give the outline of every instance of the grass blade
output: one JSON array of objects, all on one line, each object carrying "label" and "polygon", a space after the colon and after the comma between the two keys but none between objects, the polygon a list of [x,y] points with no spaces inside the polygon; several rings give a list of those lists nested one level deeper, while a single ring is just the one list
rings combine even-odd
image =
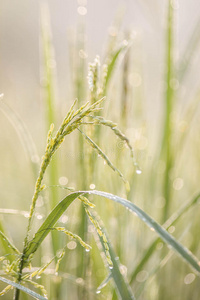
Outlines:
[{"label": "grass blade", "polygon": [[[110,258],[112,262],[113,267],[111,268],[109,268],[110,275],[107,280],[109,280],[110,276],[113,278],[116,288],[121,299],[132,300],[136,299],[135,298],[131,289],[129,285],[126,281],[124,277],[121,273],[118,259],[116,259],[116,255],[114,251],[110,241],[109,240],[108,235],[102,225],[102,222],[101,225],[101,229],[103,233],[104,233],[106,237],[109,250]],[[105,244],[102,237],[100,236],[99,235],[100,242],[106,256],[106,253]],[[99,290],[104,286],[101,284],[102,285],[98,287],[97,291],[101,291]],[[92,214],[92,216],[95,220],[97,218]]]},{"label": "grass blade", "polygon": [[31,290],[30,289],[23,286],[22,285],[12,281],[0,276],[0,281],[1,281],[8,284],[9,285],[11,285],[16,288],[22,290],[22,291],[36,299],[42,300],[46,300],[48,298],[45,298],[39,294]]},{"label": "grass blade", "polygon": [[20,252],[13,244],[0,229],[0,238],[4,239],[3,240],[7,245],[10,250],[14,250],[12,251],[19,255],[20,253]]},{"label": "grass blade", "polygon": [[[179,220],[181,216],[185,213],[194,205],[198,202],[200,198],[200,194],[199,194],[196,196],[182,207],[176,212],[167,220],[163,226],[166,229],[173,225]],[[132,274],[130,278],[130,284],[134,281],[138,273],[143,267],[147,262],[151,256],[154,252],[158,243],[159,243],[160,239],[161,238],[157,238],[156,240],[152,242],[152,243],[146,251],[144,255],[136,267]]]},{"label": "grass blade", "polygon": [[132,42],[133,41],[124,41],[120,47],[114,52],[111,59],[109,63],[108,62],[107,75],[105,81],[104,92],[103,94],[105,95],[107,91],[108,85],[112,76],[113,72],[119,56],[123,51],[127,50],[130,46]]},{"label": "grass blade", "polygon": [[163,195],[165,199],[165,205],[163,209],[163,222],[168,218],[169,214],[171,198],[171,192],[170,185],[171,181],[169,176],[170,170],[173,164],[172,145],[172,133],[171,114],[174,104],[174,90],[172,84],[171,84],[173,80],[174,76],[174,52],[173,54],[174,46],[174,13],[171,1],[168,1],[168,13],[166,43],[166,90],[164,99],[165,103],[164,102],[165,108],[165,116],[163,132],[163,139],[161,153],[161,159],[165,160],[166,166],[164,176],[163,191]]},{"label": "grass blade", "polygon": [[154,230],[167,245],[171,248],[195,270],[200,274],[200,266],[199,261],[186,247],[181,244],[160,225],[153,219],[141,209],[131,202],[127,200],[112,194],[104,192],[98,191],[91,191],[87,192],[90,194],[94,194],[109,199],[122,205],[134,213],[149,227]]},{"label": "grass blade", "polygon": [[74,200],[84,192],[77,192],[69,195],[62,200],[51,212],[38,230],[33,238],[29,243],[25,250],[24,254],[27,258],[36,251],[42,242],[51,230],[51,229],[65,211]]},{"label": "grass blade", "polygon": [[160,225],[141,209],[131,202],[125,199],[109,193],[98,191],[80,191],[78,192],[72,193],[63,199],[53,210],[41,226],[30,243],[28,245],[24,253],[25,257],[28,257],[37,250],[39,246],[50,231],[52,227],[57,222],[60,217],[73,201],[79,196],[83,194],[91,194],[100,196],[109,199],[122,205],[134,213],[149,227],[154,230],[165,243],[171,248],[195,270],[200,274],[200,267],[198,259],[185,247],[181,244],[171,235],[167,232],[165,228]]},{"label": "grass blade", "polygon": [[[44,71],[44,75],[46,82],[45,88],[46,96],[45,95],[47,113],[46,116],[46,126],[48,129],[51,125],[56,123],[55,102],[55,75],[56,71],[54,66],[56,61],[55,61],[53,45],[52,38],[50,20],[50,15],[48,6],[47,2],[43,2],[41,6],[41,37],[43,56]],[[49,173],[49,179],[50,185],[54,185],[57,183],[58,173],[58,163],[56,155],[53,161],[50,166]],[[56,205],[57,193],[56,189],[52,189],[51,192],[50,204],[51,210]]]}]

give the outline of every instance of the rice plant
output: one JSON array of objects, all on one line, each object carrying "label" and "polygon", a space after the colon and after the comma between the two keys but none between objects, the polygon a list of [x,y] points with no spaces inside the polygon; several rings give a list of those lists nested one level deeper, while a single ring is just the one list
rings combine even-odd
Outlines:
[{"label": "rice plant", "polygon": [[[160,95],[160,117],[148,118],[144,88],[144,63],[141,57],[142,47],[139,38],[130,32],[124,32],[120,29],[121,23],[120,17],[113,21],[104,57],[97,56],[87,64],[87,46],[84,39],[85,27],[82,19],[77,30],[77,40],[70,44],[71,80],[74,100],[63,104],[56,100],[57,81],[55,64],[56,60],[50,17],[47,4],[41,5],[40,39],[41,69],[43,80],[44,115],[42,124],[47,132],[45,142],[35,143],[31,133],[16,111],[7,104],[6,95],[0,94],[0,108],[6,128],[6,132],[14,130],[23,147],[19,153],[25,153],[27,158],[15,163],[10,163],[2,158],[2,166],[8,166],[8,172],[14,175],[11,182],[1,186],[0,231],[0,279],[1,295],[5,299],[21,300],[32,299],[88,299],[136,299],[140,300],[199,299],[199,280],[200,268],[198,231],[199,221],[198,214],[200,194],[198,183],[199,167],[199,144],[198,129],[199,89],[187,85],[186,81],[199,39],[199,21],[181,58],[176,61],[177,42],[176,38],[177,6],[174,1],[167,1],[165,12],[165,27],[162,33],[164,44],[162,78],[164,83]],[[16,154],[15,144],[18,139],[14,137],[11,141]],[[185,96],[190,97],[183,110]],[[195,92],[190,94],[186,90],[190,88]],[[80,16],[85,11],[83,4]],[[156,130],[153,124],[156,118]]]}]

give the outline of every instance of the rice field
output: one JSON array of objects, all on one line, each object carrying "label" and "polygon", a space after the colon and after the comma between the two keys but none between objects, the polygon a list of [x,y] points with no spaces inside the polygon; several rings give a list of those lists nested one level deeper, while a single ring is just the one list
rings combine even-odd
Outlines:
[{"label": "rice field", "polygon": [[[98,4],[81,0],[71,4],[70,19],[74,27],[58,29],[63,22],[65,2],[59,8],[51,1],[37,1],[39,20],[32,5],[34,25],[30,28],[38,40],[32,39],[31,30],[29,40],[22,39],[26,49],[23,60],[12,63],[12,48],[14,53],[20,51],[20,26],[29,19],[26,13],[29,6],[19,5],[15,13],[11,3],[2,4],[2,10],[5,14],[9,11],[19,19],[19,31],[10,23],[17,40],[12,38],[4,13],[0,18],[1,59],[0,122],[0,196],[0,295],[5,299],[21,300],[36,299],[61,300],[65,299],[100,300],[134,299],[139,300],[198,300],[200,291],[199,278],[200,271],[199,230],[199,206],[200,200],[199,177],[200,172],[199,159],[200,140],[199,129],[199,57],[200,23],[198,13],[198,4],[174,1],[153,2],[151,7],[147,1],[135,1],[132,6],[126,1],[113,14],[113,6],[99,19]],[[103,29],[109,15],[112,15],[101,49],[96,51],[96,40],[89,40],[92,25],[101,39]],[[132,22],[128,22],[134,7],[137,8]],[[61,22],[55,23],[56,8]],[[188,29],[183,23],[186,19],[190,20]],[[93,11],[97,20],[89,14]]]}]

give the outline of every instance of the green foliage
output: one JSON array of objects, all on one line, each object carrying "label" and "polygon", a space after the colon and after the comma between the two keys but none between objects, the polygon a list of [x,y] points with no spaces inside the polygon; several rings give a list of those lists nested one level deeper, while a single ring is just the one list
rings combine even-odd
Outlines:
[{"label": "green foliage", "polygon": [[[119,24],[115,24],[114,31],[108,40],[108,50],[102,66],[98,55],[88,66],[88,87],[86,83],[86,69],[84,33],[84,25],[80,25],[78,39],[74,50],[75,62],[71,73],[75,80],[73,88],[76,99],[56,131],[58,116],[55,98],[56,78],[51,63],[55,62],[48,9],[46,5],[42,6],[41,15],[41,36],[45,85],[46,114],[44,124],[49,129],[44,154],[41,159],[40,168],[38,152],[30,134],[21,118],[0,98],[0,109],[5,114],[19,136],[33,172],[34,189],[29,212],[21,209],[1,209],[0,230],[0,241],[2,246],[0,252],[1,275],[0,281],[7,286],[2,288],[0,296],[9,297],[13,290],[13,300],[34,298],[39,299],[61,299],[68,298],[88,300],[94,299],[123,300],[144,299],[173,300],[178,298],[187,300],[188,295],[195,300],[199,297],[198,279],[200,272],[198,231],[199,223],[198,213],[199,193],[192,197],[198,186],[199,170],[199,141],[194,133],[186,130],[194,121],[198,132],[199,125],[195,118],[199,103],[199,89],[182,113],[181,90],[194,54],[199,42],[198,23],[190,39],[179,65],[175,60],[176,44],[176,10],[172,1],[168,1],[166,20],[164,67],[165,88],[162,97],[162,117],[156,129],[157,139],[156,144],[151,129],[152,121],[147,119],[143,110],[137,107],[141,97],[137,97],[137,88],[145,94],[139,84],[142,79],[142,66],[134,73],[139,64],[136,53],[137,39],[129,38],[125,41],[119,31]],[[26,217],[28,222],[24,238],[24,242],[18,238],[19,231],[5,221],[9,214],[12,218]],[[73,188],[57,182],[62,171],[68,178]],[[29,190],[25,172],[22,185],[25,190]],[[76,159],[62,157],[63,152],[68,154],[72,151]],[[13,188],[15,192],[14,201],[21,192]],[[119,108],[126,106],[126,114]],[[23,218],[19,223],[26,226]],[[123,69],[119,62],[125,63]],[[21,205],[17,200],[15,206]]]}]

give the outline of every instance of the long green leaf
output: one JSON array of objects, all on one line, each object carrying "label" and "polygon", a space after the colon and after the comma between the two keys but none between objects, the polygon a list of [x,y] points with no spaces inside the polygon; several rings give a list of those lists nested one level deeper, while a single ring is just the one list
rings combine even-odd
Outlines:
[{"label": "long green leaf", "polygon": [[200,266],[199,261],[186,247],[181,244],[160,225],[153,219],[141,209],[131,202],[127,200],[112,194],[104,192],[98,191],[90,191],[87,193],[98,195],[116,202],[119,203],[134,213],[153,230],[158,234],[163,241],[179,255],[192,267],[200,274]]},{"label": "long green leaf", "polygon": [[108,67],[106,79],[104,90],[104,94],[105,96],[108,86],[109,82],[112,76],[112,74],[114,70],[117,60],[120,54],[124,51],[128,49],[132,43],[132,41],[129,41],[125,43],[123,41],[122,46],[121,46],[116,50],[117,51],[113,53],[112,58],[108,64]]},{"label": "long green leaf", "polygon": [[[102,225],[102,222],[101,225],[101,229],[104,234],[105,234],[107,241],[107,242],[109,249],[110,258],[111,258],[113,264],[113,268],[109,268],[109,270],[114,281],[116,288],[116,290],[121,299],[132,300],[136,299],[135,298],[131,289],[131,288],[128,283],[123,276],[120,271],[119,261],[117,258],[108,236],[108,235]],[[102,237],[99,236],[99,237],[101,244],[102,247],[106,255],[106,253],[105,244]],[[96,219],[96,218],[92,213],[93,218]],[[102,289],[99,286],[98,290]]]},{"label": "long green leaf", "polygon": [[[200,194],[197,194],[194,198],[185,204],[166,221],[163,225],[164,228],[167,229],[171,226],[175,224],[180,218],[180,217],[196,204],[199,200],[200,198]],[[130,285],[135,280],[136,276],[140,270],[142,270],[143,267],[147,262],[151,256],[154,252],[156,247],[160,240],[160,238],[156,238],[149,247],[146,251],[144,255],[141,259],[137,266],[135,268],[130,278]]]},{"label": "long green leaf", "polygon": [[178,254],[192,267],[200,274],[200,269],[199,260],[185,247],[181,244],[160,225],[153,219],[141,209],[131,202],[125,199],[109,193],[98,191],[80,191],[78,192],[72,193],[63,199],[53,210],[41,226],[35,235],[33,239],[29,244],[24,254],[26,258],[31,254],[35,252],[44,239],[48,234],[53,226],[64,212],[75,199],[82,194],[92,194],[100,196],[109,199],[118,203],[122,205],[134,213],[144,222],[159,235],[162,240],[171,248]]},{"label": "long green leaf", "polygon": [[164,107],[165,113],[163,128],[163,138],[161,150],[161,157],[160,159],[165,161],[166,166],[163,178],[164,178],[163,189],[162,193],[165,199],[165,205],[163,208],[163,223],[168,218],[170,209],[171,201],[171,185],[169,173],[171,168],[173,164],[173,158],[174,160],[172,149],[172,126],[171,117],[174,105],[175,105],[175,92],[172,87],[171,83],[175,75],[174,60],[174,13],[171,1],[168,1],[167,29],[166,36],[166,71],[165,75],[166,85],[166,89],[164,97]]},{"label": "long green leaf", "polygon": [[73,201],[79,196],[85,192],[75,192],[77,193],[72,193],[66,197],[60,202],[58,204],[51,212],[38,230],[33,238],[28,245],[24,253],[25,257],[29,258],[29,255],[34,253],[51,230],[51,229],[58,220]]},{"label": "long green leaf", "polygon": [[16,288],[19,289],[28,294],[34,298],[41,300],[47,300],[47,298],[45,298],[39,294],[31,290],[30,289],[23,286],[22,285],[12,281],[0,276],[0,281],[1,281],[8,284],[9,285],[11,285]]},{"label": "long green leaf", "polygon": [[[49,62],[55,62],[53,42],[52,41],[50,14],[49,10],[48,3],[44,1],[41,5],[41,39],[42,43],[43,61],[43,65],[44,70],[43,70],[46,81],[45,90],[45,100],[47,113],[46,116],[46,127],[48,130],[52,123],[54,124],[56,123],[55,102],[55,96],[56,80],[55,76],[56,72],[55,65],[53,69]],[[58,162],[56,154],[49,168],[49,177],[50,185],[55,185],[57,181],[58,175]],[[58,196],[57,190],[53,189],[51,191],[50,204],[51,210],[56,204],[57,194]]]},{"label": "long green leaf", "polygon": [[[27,258],[31,254],[32,254],[37,250],[39,246],[50,231],[52,227],[57,222],[60,217],[74,200],[79,196],[86,192],[77,192],[71,194],[66,197],[55,207],[38,230],[33,239],[29,244],[24,254]],[[118,263],[115,258],[116,257],[109,241],[108,243],[110,255],[113,263],[113,269],[111,270],[114,281],[120,296],[122,297],[122,299],[132,300],[135,298],[134,297],[128,284],[120,272],[119,268]]]}]

